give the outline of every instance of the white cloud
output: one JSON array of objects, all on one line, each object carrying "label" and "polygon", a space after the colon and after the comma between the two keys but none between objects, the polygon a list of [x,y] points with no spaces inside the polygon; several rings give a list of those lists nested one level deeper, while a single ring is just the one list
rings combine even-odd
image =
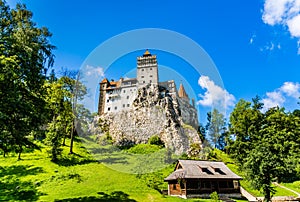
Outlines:
[{"label": "white cloud", "polygon": [[280,50],[281,48],[281,47],[280,43],[276,44],[274,42],[270,42],[268,43],[264,46],[260,48],[260,51],[264,52],[265,51],[272,51],[277,49]]},{"label": "white cloud", "polygon": [[[289,32],[292,37],[298,38],[299,41],[300,39],[300,0],[265,0],[263,14],[262,18],[263,22],[272,26],[277,25],[282,25],[283,27],[287,27]],[[300,47],[298,42],[298,54],[300,54]]]},{"label": "white cloud", "polygon": [[287,21],[287,25],[292,36],[296,37],[300,37],[300,14],[298,14],[298,15],[294,17]]},{"label": "white cloud", "polygon": [[267,92],[266,95],[267,97],[263,99],[262,98],[262,102],[264,103],[264,108],[267,109],[278,106],[282,106],[282,105],[285,101],[285,99],[280,91],[276,91],[272,92]]},{"label": "white cloud", "polygon": [[256,37],[256,36],[257,35],[253,34],[250,39],[249,42],[251,44],[253,44]]},{"label": "white cloud", "polygon": [[267,91],[266,96],[262,101],[264,104],[264,110],[266,110],[273,107],[280,106],[278,107],[283,107],[283,103],[284,105],[286,101],[291,99],[295,99],[297,100],[300,96],[300,85],[299,83],[289,82],[285,82],[281,87],[276,89],[272,92],[268,92]]},{"label": "white cloud", "polygon": [[279,89],[283,92],[288,96],[298,99],[300,96],[300,84],[298,83],[289,82],[285,82],[281,88]]},{"label": "white cloud", "polygon": [[104,69],[101,67],[94,67],[89,65],[85,65],[87,66],[83,69],[84,74],[87,76],[102,77],[106,76],[104,74]]},{"label": "white cloud", "polygon": [[284,19],[288,3],[289,3],[294,0],[266,0],[264,6],[264,12],[262,18],[265,23],[271,25],[273,25],[281,23]]},{"label": "white cloud", "polygon": [[226,90],[217,85],[207,76],[201,76],[198,81],[198,83],[201,87],[201,88],[206,90],[206,91],[203,96],[201,93],[199,96],[202,99],[197,102],[197,104],[204,106],[225,109],[234,106],[235,101],[235,97]]}]

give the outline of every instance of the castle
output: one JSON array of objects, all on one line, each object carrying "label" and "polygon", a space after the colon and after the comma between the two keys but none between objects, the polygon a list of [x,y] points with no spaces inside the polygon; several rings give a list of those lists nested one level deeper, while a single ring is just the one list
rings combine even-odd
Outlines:
[{"label": "castle", "polygon": [[190,100],[182,84],[181,83],[178,92],[174,80],[159,82],[158,66],[157,59],[156,55],[152,55],[147,49],[144,54],[137,58],[137,78],[132,78],[128,79],[120,78],[119,81],[110,81],[105,78],[100,82],[100,90],[98,106],[98,114],[101,115],[108,113],[114,113],[131,108],[132,104],[135,99],[137,95],[138,89],[145,87],[148,85],[157,85],[164,88],[171,95],[174,100],[177,100],[181,113],[182,121],[187,124],[193,126],[196,130],[198,127],[198,117],[194,99],[192,99],[192,103],[190,103]]}]

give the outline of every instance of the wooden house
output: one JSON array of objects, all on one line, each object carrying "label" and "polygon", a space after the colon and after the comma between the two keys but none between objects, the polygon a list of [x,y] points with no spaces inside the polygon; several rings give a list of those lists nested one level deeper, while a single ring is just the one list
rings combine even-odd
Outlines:
[{"label": "wooden house", "polygon": [[241,197],[239,180],[243,179],[234,173],[222,162],[205,161],[185,160],[179,160],[175,168],[174,172],[169,175],[165,180],[168,184],[168,195],[175,196],[179,196],[185,198],[193,198],[195,197],[208,198],[211,193],[215,191],[221,196],[226,197],[235,197],[237,198]]}]

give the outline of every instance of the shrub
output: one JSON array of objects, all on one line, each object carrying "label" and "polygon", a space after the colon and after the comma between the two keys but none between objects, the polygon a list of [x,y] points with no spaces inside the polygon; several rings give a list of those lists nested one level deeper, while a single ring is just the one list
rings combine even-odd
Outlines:
[{"label": "shrub", "polygon": [[211,197],[212,201],[217,202],[221,201],[219,200],[219,196],[217,192],[215,191],[210,194],[210,199]]},{"label": "shrub", "polygon": [[150,137],[148,141],[148,144],[162,146],[160,147],[164,147],[164,144],[158,135],[153,135],[155,136]]},{"label": "shrub", "polygon": [[160,150],[160,147],[156,145],[144,144],[139,144],[137,145],[136,145],[127,150],[127,152],[137,154],[147,154],[156,152]]}]

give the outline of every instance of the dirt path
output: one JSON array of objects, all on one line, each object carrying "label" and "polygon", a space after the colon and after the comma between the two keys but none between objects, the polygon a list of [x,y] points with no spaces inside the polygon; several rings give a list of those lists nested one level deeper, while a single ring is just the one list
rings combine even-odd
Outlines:
[{"label": "dirt path", "polygon": [[273,182],[274,185],[287,190],[294,193],[299,197],[300,197],[300,193],[297,192],[291,189],[277,183],[278,182]]}]

